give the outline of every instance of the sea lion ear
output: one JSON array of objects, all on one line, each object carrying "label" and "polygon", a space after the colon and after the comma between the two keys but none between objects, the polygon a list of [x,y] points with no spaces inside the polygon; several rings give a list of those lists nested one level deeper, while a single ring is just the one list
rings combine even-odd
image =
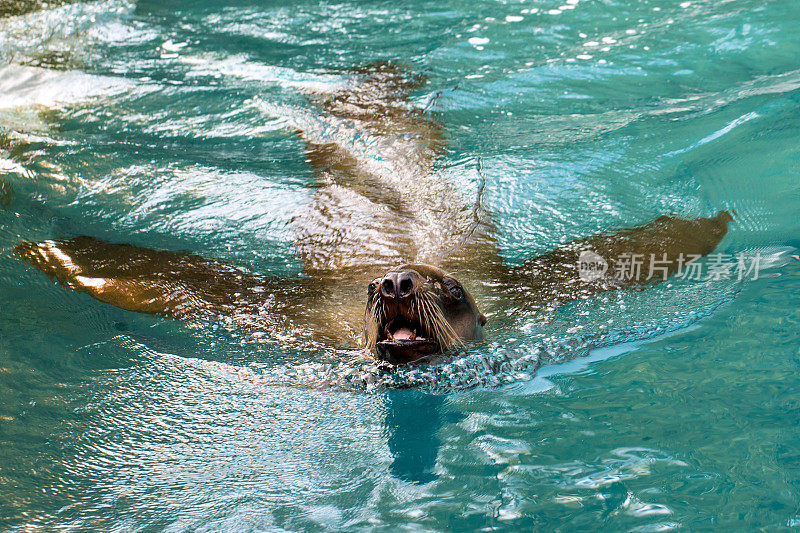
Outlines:
[{"label": "sea lion ear", "polygon": [[478,318],[478,323],[482,326],[484,326],[486,324],[487,320],[486,316],[481,313],[479,313]]}]

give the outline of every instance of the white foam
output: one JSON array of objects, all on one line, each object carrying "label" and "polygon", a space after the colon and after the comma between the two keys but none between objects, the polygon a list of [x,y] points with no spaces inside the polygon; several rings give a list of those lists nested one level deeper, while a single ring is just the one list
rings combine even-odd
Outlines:
[{"label": "white foam", "polygon": [[127,81],[118,78],[91,75],[76,71],[55,71],[43,68],[22,66],[10,64],[0,68],[0,92],[3,96],[0,100],[0,109],[10,109],[30,107],[53,108],[76,103],[96,97],[117,94],[131,87]]},{"label": "white foam", "polygon": [[9,172],[14,172],[22,175],[26,177],[31,177],[32,173],[27,169],[18,163],[11,160],[0,157],[0,171],[4,173]]},{"label": "white foam", "polygon": [[190,76],[207,76],[229,78],[266,83],[294,89],[307,93],[330,93],[341,89],[344,83],[344,78],[334,75],[303,73],[287,68],[263,64],[252,61],[241,55],[222,57],[215,54],[192,54],[180,56],[179,61],[191,66]]}]

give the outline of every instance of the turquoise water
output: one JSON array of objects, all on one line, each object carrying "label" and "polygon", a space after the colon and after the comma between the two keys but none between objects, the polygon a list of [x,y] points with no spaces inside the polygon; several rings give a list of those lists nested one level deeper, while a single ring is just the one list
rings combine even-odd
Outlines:
[{"label": "turquoise water", "polygon": [[[709,2],[367,2],[363,3],[109,1],[15,10],[0,23],[0,528],[90,530],[542,529],[547,530],[789,529],[800,526],[800,311],[800,263],[791,257],[800,247],[800,69],[800,6],[794,0]],[[384,376],[343,348],[296,344],[288,348],[267,336],[219,323],[185,324],[124,311],[63,289],[12,256],[17,242],[89,235],[115,242],[191,251],[257,272],[289,276],[302,270],[294,254],[290,221],[316,184],[291,121],[316,109],[297,91],[298,86],[336,84],[355,66],[379,60],[401,61],[429,78],[413,101],[441,118],[450,147],[439,163],[442,174],[470,196],[485,178],[484,206],[497,222],[503,254],[513,264],[575,238],[647,222],[660,215],[707,216],[725,208],[736,215],[720,251],[764,254],[765,267],[759,280],[673,281],[638,292],[606,296],[560,309],[553,316],[517,315],[489,322],[489,339],[457,364]]]}]

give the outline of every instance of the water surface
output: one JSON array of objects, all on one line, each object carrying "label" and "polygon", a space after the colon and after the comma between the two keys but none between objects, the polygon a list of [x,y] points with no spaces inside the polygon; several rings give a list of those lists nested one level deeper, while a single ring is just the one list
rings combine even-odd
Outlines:
[{"label": "water surface", "polygon": [[[481,529],[637,530],[790,528],[800,526],[800,409],[799,262],[790,259],[799,247],[800,8],[795,1],[711,1],[423,2],[128,2],[111,0],[44,6],[15,1],[0,11],[0,346],[0,525],[3,529],[154,530]],[[674,280],[640,292],[605,296],[559,309],[553,316],[496,316],[489,340],[457,364],[381,376],[353,350],[300,342],[285,346],[272,337],[219,323],[184,324],[123,311],[61,288],[12,256],[17,242],[87,235],[149,247],[187,250],[266,275],[295,276],[302,270],[294,252],[291,218],[313,192],[316,181],[291,122],[316,111],[297,86],[330,87],[359,65],[382,60],[401,61],[430,80],[413,98],[441,119],[449,145],[439,171],[469,197],[485,179],[484,206],[497,222],[503,254],[513,264],[576,238],[647,222],[665,213],[705,217],[725,208],[736,215],[719,251],[761,253],[774,261],[759,280]]]}]

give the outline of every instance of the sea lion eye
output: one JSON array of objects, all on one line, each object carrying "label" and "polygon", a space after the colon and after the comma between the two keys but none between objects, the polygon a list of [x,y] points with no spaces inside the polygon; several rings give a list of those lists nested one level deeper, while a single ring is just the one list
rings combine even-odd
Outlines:
[{"label": "sea lion eye", "polygon": [[369,284],[367,294],[368,294],[368,298],[371,298],[375,293],[377,289],[378,285],[378,283],[376,279]]}]

